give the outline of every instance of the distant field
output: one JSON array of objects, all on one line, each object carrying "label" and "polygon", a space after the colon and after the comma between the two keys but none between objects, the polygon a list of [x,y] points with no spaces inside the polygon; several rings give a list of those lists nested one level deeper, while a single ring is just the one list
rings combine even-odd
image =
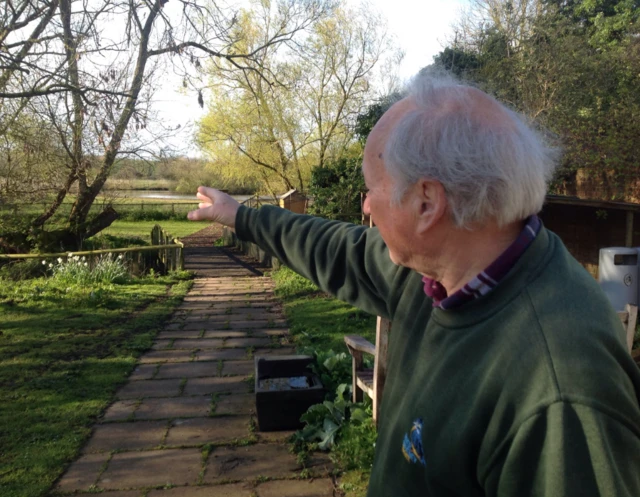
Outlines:
[{"label": "distant field", "polygon": [[101,234],[127,238],[134,237],[138,237],[150,243],[150,234],[153,227],[158,224],[167,232],[172,235],[179,238],[190,235],[208,226],[210,222],[193,222],[185,219],[184,221],[176,221],[172,220],[162,221],[116,221],[108,228],[102,231]]}]

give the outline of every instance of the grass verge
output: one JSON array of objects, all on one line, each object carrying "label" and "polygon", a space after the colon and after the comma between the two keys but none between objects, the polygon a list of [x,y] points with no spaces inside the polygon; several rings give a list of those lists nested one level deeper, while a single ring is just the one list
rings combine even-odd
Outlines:
[{"label": "grass verge", "polygon": [[151,346],[154,336],[192,285],[185,273],[156,278],[135,279],[120,285],[96,285],[90,288],[75,285],[64,287],[52,280],[43,278],[21,282],[0,281],[0,399],[0,494],[4,497],[35,497],[45,495],[70,462],[75,459],[82,445],[90,434],[92,426],[111,400],[116,389],[125,382],[140,354]]},{"label": "grass verge", "polygon": [[[271,274],[275,282],[275,292],[283,303],[283,309],[288,321],[294,343],[299,350],[306,352],[313,350],[318,357],[336,357],[331,353],[347,352],[344,336],[350,334],[358,334],[375,344],[375,317],[363,312],[320,291],[314,284],[284,266]],[[340,474],[341,486],[347,497],[365,497],[373,456],[376,434],[371,418],[362,423],[356,424],[346,423],[341,431],[340,437],[331,450],[331,458]],[[351,383],[349,359],[346,368],[334,367],[334,372],[341,371],[338,383]],[[347,371],[347,376],[342,375]]]},{"label": "grass verge", "polygon": [[195,222],[184,219],[183,221],[170,220],[156,221],[151,220],[143,221],[116,221],[106,229],[101,232],[101,235],[114,237],[131,238],[137,237],[146,242],[150,242],[150,234],[153,227],[158,224],[168,233],[179,238],[187,236],[203,229],[212,223],[206,222]]}]

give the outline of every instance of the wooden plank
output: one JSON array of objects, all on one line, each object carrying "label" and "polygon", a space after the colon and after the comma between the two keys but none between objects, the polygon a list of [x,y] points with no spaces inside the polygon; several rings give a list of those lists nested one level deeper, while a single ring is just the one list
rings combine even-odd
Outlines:
[{"label": "wooden plank", "polygon": [[358,372],[356,379],[357,386],[370,397],[374,399],[373,380],[373,370],[367,369]]},{"label": "wooden plank", "polygon": [[355,350],[370,354],[375,356],[376,349],[374,345],[362,337],[355,335],[348,335],[343,338],[345,342],[349,348]]},{"label": "wooden plank", "polygon": [[628,316],[627,319],[626,335],[628,350],[631,352],[635,335],[637,322],[638,312],[638,307],[634,305],[627,304],[626,308]]}]

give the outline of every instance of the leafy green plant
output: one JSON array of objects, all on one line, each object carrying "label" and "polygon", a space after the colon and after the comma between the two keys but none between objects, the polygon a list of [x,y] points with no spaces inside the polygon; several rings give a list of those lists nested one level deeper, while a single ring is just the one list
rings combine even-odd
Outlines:
[{"label": "leafy green plant", "polygon": [[361,423],[365,421],[367,416],[362,404],[355,404],[349,400],[351,388],[346,384],[341,384],[336,388],[334,401],[326,400],[321,404],[312,405],[300,419],[307,425],[295,434],[295,440],[301,442],[317,442],[317,448],[324,451],[331,449],[335,444],[340,435],[341,430],[349,423]]},{"label": "leafy green plant", "polygon": [[337,353],[332,350],[315,350],[303,349],[303,354],[312,355],[315,360],[308,366],[314,374],[318,376],[321,382],[328,392],[328,396],[332,397],[334,392],[343,384],[350,384],[352,372],[352,357],[347,353],[343,352]]}]

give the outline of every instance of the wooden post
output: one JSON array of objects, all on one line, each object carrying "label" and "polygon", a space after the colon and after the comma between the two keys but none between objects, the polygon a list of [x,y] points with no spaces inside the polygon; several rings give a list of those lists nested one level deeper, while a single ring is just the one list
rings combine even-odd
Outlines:
[{"label": "wooden post", "polygon": [[634,218],[634,211],[627,211],[626,220],[626,235],[625,246],[629,248],[633,246],[633,240]]},{"label": "wooden post", "polygon": [[379,418],[380,408],[387,371],[387,363],[388,341],[389,335],[391,328],[391,322],[387,319],[378,316],[377,320],[376,335],[376,349],[374,367],[373,390],[375,394],[373,400],[373,420],[376,425]]}]

